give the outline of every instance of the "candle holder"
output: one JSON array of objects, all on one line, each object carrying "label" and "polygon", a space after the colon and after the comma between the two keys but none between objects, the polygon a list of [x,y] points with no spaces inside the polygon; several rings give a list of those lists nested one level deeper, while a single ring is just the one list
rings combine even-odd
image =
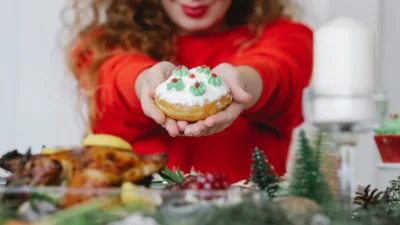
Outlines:
[{"label": "candle holder", "polygon": [[351,205],[352,191],[353,160],[352,156],[356,147],[359,135],[365,133],[371,132],[381,124],[387,114],[388,106],[388,100],[386,92],[381,92],[370,94],[359,95],[351,94],[323,94],[315,93],[312,88],[306,88],[303,94],[303,112],[306,124],[316,128],[323,132],[327,133],[332,140],[340,161],[340,165],[338,169],[339,186],[342,210],[350,209]]}]

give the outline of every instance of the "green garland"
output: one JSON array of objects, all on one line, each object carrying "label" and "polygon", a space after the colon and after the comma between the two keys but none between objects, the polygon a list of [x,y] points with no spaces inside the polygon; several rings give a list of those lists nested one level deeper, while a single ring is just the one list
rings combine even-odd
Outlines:
[{"label": "green garland", "polygon": [[[244,224],[249,225],[352,225],[400,225],[400,179],[391,181],[389,186],[383,193],[375,189],[371,191],[368,185],[363,192],[358,192],[353,202],[360,207],[354,210],[352,216],[345,216],[333,199],[330,190],[321,170],[321,165],[324,160],[324,154],[329,150],[328,139],[321,133],[314,133],[312,140],[308,139],[305,132],[301,131],[299,137],[299,148],[296,154],[296,160],[293,166],[286,201],[289,199],[290,208],[286,208],[281,204],[283,199],[276,196],[278,178],[261,149],[255,148],[252,154],[251,180],[261,189],[268,193],[268,197],[257,200],[249,200],[252,198],[246,198],[238,204],[219,206],[215,205],[196,210],[185,218],[176,220],[165,212],[162,206],[154,211],[149,209],[144,205],[133,205],[113,204],[118,196],[100,197],[74,207],[63,210],[44,218],[40,222],[51,225],[73,225],[77,224],[98,225],[105,225],[109,222],[119,220],[135,213],[143,213],[157,220],[160,225],[240,225]],[[9,219],[19,219],[17,208],[21,203],[3,201],[0,205],[0,225],[4,225]],[[185,177],[179,169],[175,171],[165,168],[160,174],[167,186],[182,182]],[[58,201],[38,193],[30,195],[31,206],[35,209],[35,200],[44,200],[58,205]],[[310,207],[310,198],[324,207],[317,210]],[[166,203],[174,199],[174,196],[170,196]],[[191,171],[190,175],[194,176],[198,174]],[[104,207],[109,205],[114,207]]]},{"label": "green garland", "polygon": [[269,225],[293,225],[292,221],[288,219],[285,215],[283,210],[276,204],[272,203],[274,202],[266,201],[262,202],[248,201],[243,202],[243,203],[226,208],[220,208],[216,207],[211,209],[207,217],[202,217],[207,219],[205,220],[201,220],[203,225]]}]

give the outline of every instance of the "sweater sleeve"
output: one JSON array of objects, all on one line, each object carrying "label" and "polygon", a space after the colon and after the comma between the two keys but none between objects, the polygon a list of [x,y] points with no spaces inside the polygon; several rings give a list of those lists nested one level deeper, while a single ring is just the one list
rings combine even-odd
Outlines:
[{"label": "sweater sleeve", "polygon": [[137,77],[143,70],[152,66],[158,62],[146,56],[130,53],[123,53],[112,57],[103,63],[99,70],[99,89],[97,92],[97,107],[100,113],[94,127],[93,132],[113,135],[118,136],[132,143],[149,133],[153,130],[156,124],[153,120],[144,115],[140,102],[135,93],[134,84]]},{"label": "sweater sleeve", "polygon": [[247,49],[238,57],[234,60],[233,65],[238,66],[248,66],[256,70],[262,78],[263,84],[263,88],[261,96],[257,103],[251,108],[242,113],[246,117],[261,128],[271,129],[279,135],[290,135],[293,128],[299,125],[303,120],[301,109],[302,91],[309,83],[312,73],[313,49],[313,33],[309,28],[303,25],[288,21],[278,21],[266,27],[258,43]]}]

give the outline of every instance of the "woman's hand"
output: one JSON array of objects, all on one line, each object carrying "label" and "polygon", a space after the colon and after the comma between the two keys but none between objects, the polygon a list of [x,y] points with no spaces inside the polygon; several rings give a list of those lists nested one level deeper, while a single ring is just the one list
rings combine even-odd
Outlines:
[{"label": "woman's hand", "polygon": [[245,91],[246,87],[245,83],[241,77],[238,70],[233,66],[229,64],[225,63],[219,65],[212,70],[213,73],[215,73],[221,77],[231,90],[233,98],[233,102],[223,111],[209,117],[204,120],[185,126],[184,133],[187,136],[204,136],[213,134],[221,131],[231,125],[233,121],[237,118],[244,109],[244,105],[250,103],[252,98],[250,94]]},{"label": "woman's hand", "polygon": [[159,109],[155,103],[154,98],[154,92],[156,87],[161,83],[168,79],[168,78],[172,72],[176,67],[175,65],[169,62],[160,62],[152,67],[143,71],[136,80],[135,85],[135,90],[137,95],[140,100],[142,109],[145,115],[151,118],[166,129],[170,135],[170,136],[174,137],[179,135],[180,131],[184,131],[186,126],[188,123],[184,121],[176,121],[172,119],[166,117],[163,112]]}]

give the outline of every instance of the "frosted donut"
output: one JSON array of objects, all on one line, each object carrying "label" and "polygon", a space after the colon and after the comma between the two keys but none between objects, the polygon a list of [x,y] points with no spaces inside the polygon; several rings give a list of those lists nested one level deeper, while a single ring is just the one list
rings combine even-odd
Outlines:
[{"label": "frosted donut", "polygon": [[229,88],[223,81],[221,77],[211,72],[209,67],[205,66],[199,66],[190,70],[184,66],[179,66],[172,71],[172,75],[164,82],[157,87],[155,91],[155,103],[166,116],[176,120],[192,122],[203,120],[208,117],[226,109],[228,105],[232,102],[232,96]]}]

